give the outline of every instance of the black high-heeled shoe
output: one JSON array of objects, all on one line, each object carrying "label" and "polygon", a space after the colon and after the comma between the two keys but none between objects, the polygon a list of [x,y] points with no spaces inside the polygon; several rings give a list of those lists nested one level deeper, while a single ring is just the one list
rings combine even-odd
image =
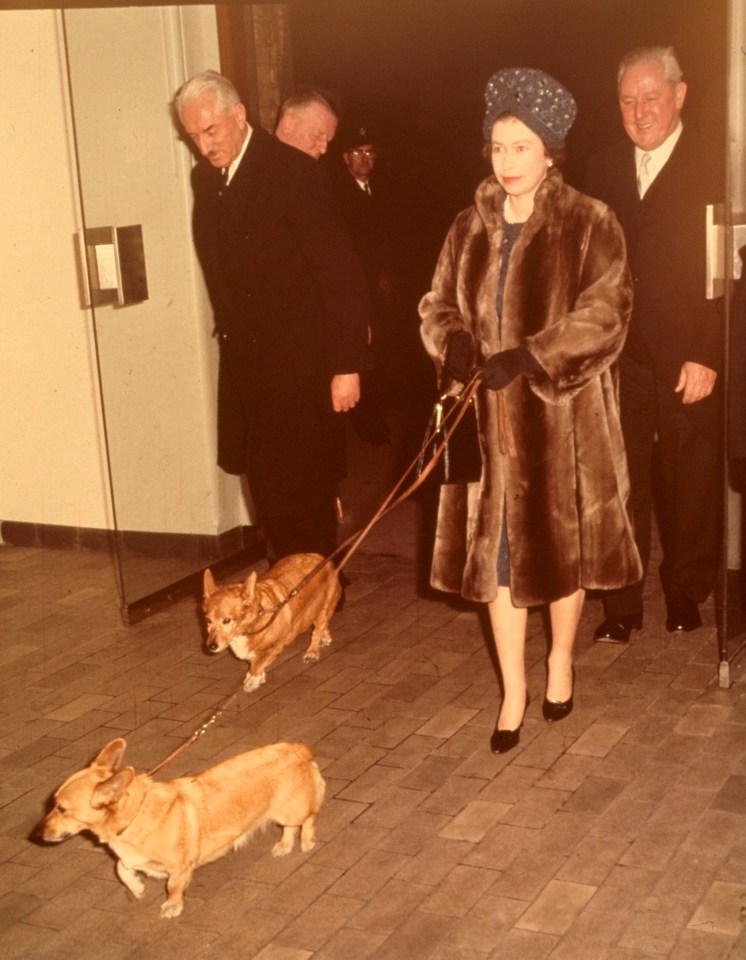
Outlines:
[{"label": "black high-heeled shoe", "polygon": [[[506,753],[514,748],[518,745],[520,738],[520,731],[523,725],[523,718],[518,727],[513,730],[502,730],[495,728],[490,739],[490,745],[491,751],[495,754],[501,754]],[[530,701],[529,695],[527,691],[525,709],[527,709]]]},{"label": "black high-heeled shoe", "polygon": [[565,718],[572,712],[575,680],[575,669],[573,666],[572,671],[572,678],[573,688],[570,697],[564,701],[556,701],[550,700],[545,696],[542,707],[542,711],[544,718],[547,722],[556,722]]}]

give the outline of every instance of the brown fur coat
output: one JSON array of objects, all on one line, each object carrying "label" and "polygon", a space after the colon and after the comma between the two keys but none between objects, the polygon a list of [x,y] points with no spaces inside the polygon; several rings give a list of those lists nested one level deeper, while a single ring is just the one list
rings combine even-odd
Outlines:
[{"label": "brown fur coat", "polygon": [[631,287],[622,232],[613,213],[603,204],[566,186],[557,170],[551,170],[537,192],[534,211],[512,249],[505,287],[500,338],[496,308],[502,234],[500,213],[504,195],[493,176],[478,187],[474,205],[458,215],[446,239],[433,279],[433,289],[421,301],[422,337],[426,348],[440,370],[449,336],[462,328],[473,333],[481,358],[524,343],[545,371],[518,377],[502,392],[515,444],[516,457],[501,452],[497,392],[481,388],[477,400],[483,467],[480,483],[442,486],[431,577],[432,586],[478,601],[491,601],[497,593],[497,556],[504,503],[511,559],[511,587],[514,604],[528,606],[560,599],[581,588],[618,589],[640,579],[642,572],[633,537],[625,454],[618,413],[616,361],[624,343],[631,307]]}]

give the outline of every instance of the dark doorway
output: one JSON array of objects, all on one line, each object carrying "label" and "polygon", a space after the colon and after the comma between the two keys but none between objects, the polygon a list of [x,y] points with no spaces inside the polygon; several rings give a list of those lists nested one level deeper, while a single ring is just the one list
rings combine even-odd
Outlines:
[{"label": "dark doorway", "polygon": [[387,164],[418,199],[434,229],[443,235],[456,211],[470,202],[475,186],[487,171],[480,154],[483,91],[490,73],[507,66],[534,66],[555,75],[574,93],[579,105],[578,118],[568,140],[567,180],[579,186],[588,155],[599,147],[622,136],[616,103],[616,66],[623,53],[640,44],[674,45],[689,85],[685,118],[713,139],[713,159],[724,155],[727,28],[727,0],[482,0],[401,0],[397,3],[363,3],[350,0],[290,2],[295,82],[322,86],[338,95],[344,114],[376,119],[388,138]]}]

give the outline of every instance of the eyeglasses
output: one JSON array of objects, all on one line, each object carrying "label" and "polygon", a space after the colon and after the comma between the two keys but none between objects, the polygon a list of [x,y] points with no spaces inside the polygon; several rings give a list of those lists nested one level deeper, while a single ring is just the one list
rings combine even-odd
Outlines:
[{"label": "eyeglasses", "polygon": [[371,149],[354,149],[350,151],[351,156],[355,157],[357,159],[364,157],[366,158],[375,159],[376,154],[375,150]]}]

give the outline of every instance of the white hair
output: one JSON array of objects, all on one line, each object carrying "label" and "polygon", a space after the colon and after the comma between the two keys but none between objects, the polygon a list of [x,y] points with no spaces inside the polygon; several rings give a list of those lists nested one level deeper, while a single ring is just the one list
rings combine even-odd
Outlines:
[{"label": "white hair", "polygon": [[642,46],[629,51],[622,59],[619,65],[617,75],[618,88],[621,89],[622,76],[631,67],[650,60],[656,60],[661,63],[666,81],[675,85],[682,81],[683,74],[672,46]]},{"label": "white hair", "polygon": [[181,87],[174,100],[174,105],[177,115],[181,118],[186,105],[206,94],[212,95],[221,111],[227,111],[241,102],[239,95],[234,85],[228,78],[213,70],[209,70],[197,74],[190,79]]}]

